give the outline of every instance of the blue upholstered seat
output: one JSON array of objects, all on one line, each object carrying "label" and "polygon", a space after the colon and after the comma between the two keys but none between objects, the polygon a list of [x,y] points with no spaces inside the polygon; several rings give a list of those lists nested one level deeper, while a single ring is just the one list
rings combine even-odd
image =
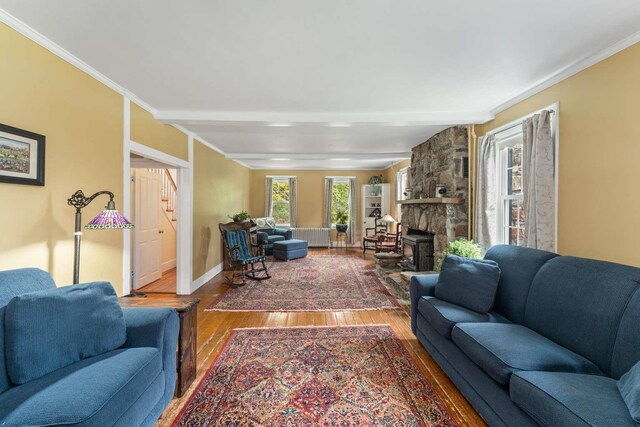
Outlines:
[{"label": "blue upholstered seat", "polygon": [[138,411],[128,411],[135,407],[138,397],[149,394],[143,398],[154,405],[161,399],[164,391],[164,379],[162,373],[162,355],[156,348],[131,348],[117,350],[80,361],[0,394],[0,417],[3,425],[57,425],[62,424],[74,426],[87,425],[111,425],[117,421],[124,425],[139,425],[148,414]]},{"label": "blue upholstered seat", "polygon": [[265,253],[268,255],[273,255],[274,243],[278,241],[288,240],[292,239],[293,230],[282,228],[272,228],[268,227],[264,228],[258,229],[257,234],[257,240],[259,244],[264,242],[265,246]]},{"label": "blue upholstered seat", "polygon": [[431,325],[439,334],[448,339],[451,339],[451,334],[452,330],[457,323],[474,322],[493,322],[510,323],[507,319],[492,311],[484,314],[439,299],[431,296],[426,296],[421,298],[418,304],[418,311]]},{"label": "blue upholstered seat", "polygon": [[460,323],[455,326],[452,332],[452,338],[455,344],[475,363],[500,384],[508,385],[512,373],[520,371],[552,371],[573,372],[602,375],[600,369],[587,359],[559,345],[539,334],[521,325],[516,324],[484,323]]},{"label": "blue upholstered seat", "polygon": [[614,379],[602,376],[570,373],[548,372],[518,372],[511,376],[509,388],[511,398],[513,402],[541,425],[548,426],[596,426],[637,427],[628,410],[618,390]]},{"label": "blue upholstered seat", "polygon": [[225,236],[230,255],[233,261],[239,262],[245,265],[263,261],[267,258],[263,255],[255,256],[251,253],[249,239],[246,231],[242,230],[234,231],[230,231],[224,230]]},{"label": "blue upholstered seat", "polygon": [[308,250],[308,242],[303,240],[294,239],[286,240],[275,242],[273,248],[273,256],[278,259],[283,260],[289,260],[306,257]]}]

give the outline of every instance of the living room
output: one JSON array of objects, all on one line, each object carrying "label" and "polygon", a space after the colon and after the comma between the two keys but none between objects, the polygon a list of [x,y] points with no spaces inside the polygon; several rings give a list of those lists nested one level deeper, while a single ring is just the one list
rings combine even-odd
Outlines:
[{"label": "living room", "polygon": [[[0,0],[0,43],[3,60],[0,113],[0,306],[0,425],[506,425],[637,425],[640,421],[640,255],[635,222],[640,205],[633,188],[639,180],[640,4],[625,0],[548,2],[532,4],[404,2],[220,2],[184,4],[64,2]],[[150,178],[155,214],[142,215],[145,197],[135,168],[161,174]],[[171,236],[172,255],[160,257],[160,245]],[[146,286],[164,278],[165,291],[151,291]],[[167,228],[149,225],[159,214]],[[166,185],[174,185],[175,196],[165,196]],[[155,262],[141,261],[153,252]]]}]

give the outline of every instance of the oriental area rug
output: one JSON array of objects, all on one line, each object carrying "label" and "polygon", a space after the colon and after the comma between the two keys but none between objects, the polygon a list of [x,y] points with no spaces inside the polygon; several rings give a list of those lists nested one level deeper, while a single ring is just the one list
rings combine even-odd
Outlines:
[{"label": "oriental area rug", "polygon": [[456,422],[396,336],[388,325],[236,329],[214,363],[173,424],[186,427],[219,426],[456,426]]},{"label": "oriental area rug", "polygon": [[217,300],[208,306],[205,310],[237,311],[316,311],[371,310],[399,307],[398,301],[392,296],[376,274],[371,263],[358,256],[343,256],[319,255],[288,261],[274,261],[267,264],[271,278],[263,281],[247,280],[247,285],[236,288],[230,288]]}]

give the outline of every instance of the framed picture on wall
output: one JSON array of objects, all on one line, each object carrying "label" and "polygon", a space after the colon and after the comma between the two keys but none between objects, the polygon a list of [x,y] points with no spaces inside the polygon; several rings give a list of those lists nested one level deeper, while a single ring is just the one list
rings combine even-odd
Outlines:
[{"label": "framed picture on wall", "polygon": [[6,125],[0,124],[0,182],[43,186],[45,179],[45,136]]}]

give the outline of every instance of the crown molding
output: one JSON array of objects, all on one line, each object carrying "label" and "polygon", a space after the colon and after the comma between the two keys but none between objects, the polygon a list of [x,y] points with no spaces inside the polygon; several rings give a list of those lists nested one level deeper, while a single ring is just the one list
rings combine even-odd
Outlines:
[{"label": "crown molding", "polygon": [[490,110],[491,115],[494,116],[516,104],[527,99],[540,92],[578,73],[602,61],[639,42],[640,42],[640,31],[633,34],[628,37],[613,44],[603,50],[598,51],[584,57],[536,82],[524,90],[513,96],[508,98],[497,105]]}]

